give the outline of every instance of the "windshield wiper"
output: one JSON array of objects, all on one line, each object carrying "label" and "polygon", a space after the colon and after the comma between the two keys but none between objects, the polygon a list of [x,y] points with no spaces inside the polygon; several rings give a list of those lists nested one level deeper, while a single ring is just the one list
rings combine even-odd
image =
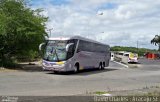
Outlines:
[{"label": "windshield wiper", "polygon": [[[52,48],[51,52],[48,56],[47,59],[49,62],[49,58],[50,54],[54,54],[54,52],[57,58],[57,61],[59,61],[58,55],[56,51],[57,49],[53,47]],[[53,49],[55,49],[54,51],[53,53]]]},{"label": "windshield wiper", "polygon": [[59,60],[58,55],[56,51],[58,50],[55,48],[55,53],[58,61],[59,63]]}]

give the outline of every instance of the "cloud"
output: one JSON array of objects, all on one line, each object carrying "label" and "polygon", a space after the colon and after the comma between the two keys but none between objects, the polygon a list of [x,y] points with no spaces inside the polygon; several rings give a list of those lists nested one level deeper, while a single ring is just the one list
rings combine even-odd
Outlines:
[{"label": "cloud", "polygon": [[155,46],[150,44],[150,40],[155,36],[153,35],[159,34],[160,30],[159,28],[160,26],[160,8],[159,10],[160,5],[160,1],[144,0],[89,0],[61,0],[57,3],[56,0],[44,0],[42,1],[34,1],[33,4],[32,8],[44,8],[45,12],[43,14],[47,16],[49,16],[49,21],[47,24],[47,28],[55,28],[52,32],[52,36],[65,35],[80,35],[86,37],[88,37],[95,40],[95,39],[101,42],[110,44],[111,45],[132,46],[136,47],[137,40],[142,47],[152,48],[156,48]]}]

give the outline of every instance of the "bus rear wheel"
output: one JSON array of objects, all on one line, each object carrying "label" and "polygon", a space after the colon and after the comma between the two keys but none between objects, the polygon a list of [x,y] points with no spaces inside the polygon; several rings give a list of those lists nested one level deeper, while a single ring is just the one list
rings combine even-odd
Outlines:
[{"label": "bus rear wheel", "polygon": [[105,62],[103,62],[102,67],[103,70],[105,67]]},{"label": "bus rear wheel", "polygon": [[56,71],[52,71],[55,73],[53,74],[58,74],[60,72]]},{"label": "bus rear wheel", "polygon": [[99,68],[100,70],[104,68],[102,68],[102,63],[99,63]]}]

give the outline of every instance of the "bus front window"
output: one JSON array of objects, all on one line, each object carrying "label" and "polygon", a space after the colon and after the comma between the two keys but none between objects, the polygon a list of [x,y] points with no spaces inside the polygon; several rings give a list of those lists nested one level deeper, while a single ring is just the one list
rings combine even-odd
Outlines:
[{"label": "bus front window", "polygon": [[45,53],[44,56],[44,60],[56,62],[57,61],[62,61],[66,60],[67,52],[66,51],[66,47],[67,41],[61,40],[56,40],[54,41],[49,41],[46,47]]}]

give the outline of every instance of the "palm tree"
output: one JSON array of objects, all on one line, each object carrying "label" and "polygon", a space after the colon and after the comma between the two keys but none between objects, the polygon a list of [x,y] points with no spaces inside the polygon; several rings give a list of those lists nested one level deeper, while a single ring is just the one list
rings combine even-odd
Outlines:
[{"label": "palm tree", "polygon": [[160,35],[155,35],[155,37],[151,40],[151,44],[153,44],[157,46],[158,44],[158,51],[160,51]]}]

